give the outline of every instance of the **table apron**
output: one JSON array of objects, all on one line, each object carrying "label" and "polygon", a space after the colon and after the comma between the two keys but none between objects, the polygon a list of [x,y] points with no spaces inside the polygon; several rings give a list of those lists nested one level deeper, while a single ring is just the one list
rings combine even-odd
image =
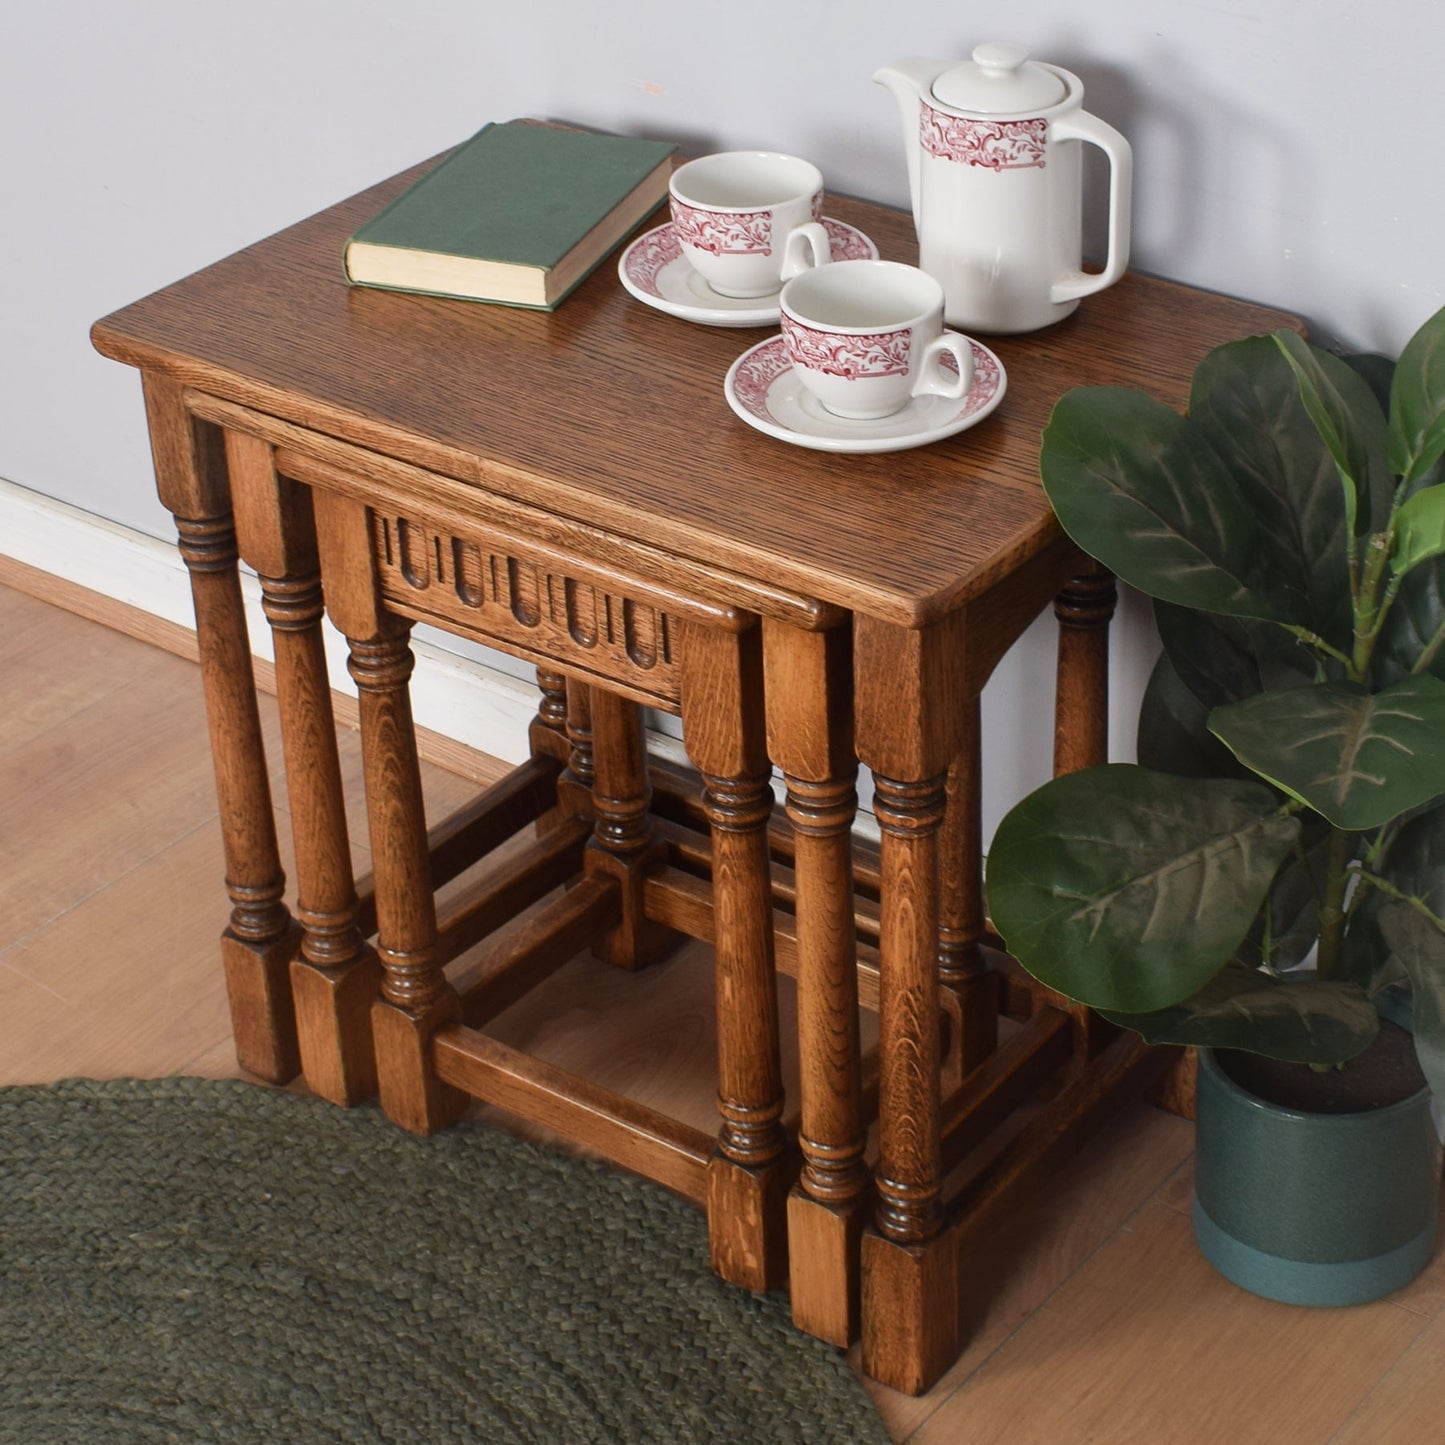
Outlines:
[{"label": "table apron", "polygon": [[743,615],[769,616],[809,631],[837,626],[846,611],[834,605],[636,541],[424,469],[193,388],[185,388],[185,408],[198,419],[263,438],[278,450],[278,470],[304,483],[353,496],[380,510],[395,508],[401,516],[415,511],[462,537],[483,535],[504,550],[524,551],[537,564],[564,567],[577,580],[617,590],[675,614],[684,611],[713,626],[746,626]]}]

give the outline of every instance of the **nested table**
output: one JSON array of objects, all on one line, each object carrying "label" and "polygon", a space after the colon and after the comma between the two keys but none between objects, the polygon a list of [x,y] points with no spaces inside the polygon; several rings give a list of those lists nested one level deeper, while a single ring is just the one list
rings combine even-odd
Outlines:
[{"label": "nested table", "polygon": [[[1073,384],[1134,384],[1182,406],[1193,365],[1211,345],[1286,323],[1277,313],[1135,275],[1045,333],[993,342],[1010,375],[1006,403],[976,430],[914,452],[842,457],[792,448],[745,428],[720,393],[726,367],[759,333],[696,328],[629,299],[608,262],[553,315],[347,288],[339,265],[344,238],[419,173],[411,171],[317,215],[98,322],[95,346],[141,370],[158,482],[192,579],[232,901],[222,947],[240,1062],[268,1080],[294,1077],[341,1105],[378,1093],[387,1115],[416,1132],[442,1128],[475,1096],[546,1124],[705,1205],[715,1268],[749,1289],[789,1283],[798,1324],[841,1345],[861,1334],[867,1372],[903,1390],[925,1390],[960,1348],[958,1247],[1139,1071],[1144,1052],[1021,977],[988,934],[980,886],[978,696],[993,667],[1034,617],[1052,604],[1060,622],[1054,767],[1065,770],[1104,758],[1106,639],[1114,586],[1059,531],[1036,480],[1039,433],[1056,398]],[[719,1126],[715,1139],[489,1038],[485,1025],[580,948],[640,969],[686,934],[715,944]],[[528,762],[458,815],[426,827],[408,695],[410,626],[419,619],[536,662],[542,694]],[[274,644],[297,872],[295,916],[286,908],[237,573],[238,553],[259,575]],[[347,638],[359,699],[374,877],[353,879],[320,625],[324,608]],[[785,1128],[775,980],[779,970],[797,976],[801,1074],[798,1128]],[[912,260],[911,226],[897,213],[838,198],[828,210],[873,236],[885,256]],[[647,763],[641,706],[678,712],[696,775]],[[948,1183],[984,1136],[1041,1095],[1049,1101],[1002,1155],[957,1190]],[[865,847],[852,834],[857,763],[872,769],[881,843]],[[439,915],[434,891],[511,838],[506,858]],[[859,1006],[879,1013],[877,1050],[859,1050]],[[772,768],[786,780],[785,818],[774,816]]]}]

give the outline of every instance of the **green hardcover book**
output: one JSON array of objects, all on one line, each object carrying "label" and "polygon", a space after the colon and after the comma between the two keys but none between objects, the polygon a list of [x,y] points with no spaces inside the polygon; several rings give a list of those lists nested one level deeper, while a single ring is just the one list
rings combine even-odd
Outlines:
[{"label": "green hardcover book", "polygon": [[551,309],[648,216],[666,195],[674,144],[518,122],[485,126],[351,236],[343,253],[347,278],[352,284]]}]

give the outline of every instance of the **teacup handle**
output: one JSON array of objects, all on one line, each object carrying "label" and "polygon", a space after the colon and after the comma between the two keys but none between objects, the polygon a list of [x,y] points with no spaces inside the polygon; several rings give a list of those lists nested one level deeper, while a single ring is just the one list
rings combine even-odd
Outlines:
[{"label": "teacup handle", "polygon": [[[962,399],[971,387],[974,371],[973,345],[965,335],[946,330],[925,348],[917,379],[912,387],[912,395],[932,394],[951,399]],[[944,354],[952,356],[958,371],[946,369],[939,363]]]},{"label": "teacup handle", "polygon": [[831,259],[831,242],[825,227],[817,222],[811,222],[794,228],[788,235],[784,247],[781,280],[786,281],[803,272],[829,263]]}]

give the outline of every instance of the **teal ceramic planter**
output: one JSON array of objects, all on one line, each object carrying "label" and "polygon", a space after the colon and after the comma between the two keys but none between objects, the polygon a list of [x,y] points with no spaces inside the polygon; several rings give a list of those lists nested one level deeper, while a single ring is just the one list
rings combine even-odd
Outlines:
[{"label": "teal ceramic planter", "polygon": [[1404,1285],[1424,1268],[1431,1255],[1435,1233],[1441,1155],[1428,1088],[1393,1106],[1361,1113],[1315,1114],[1290,1110],[1262,1101],[1228,1078],[1211,1052],[1201,1049],[1197,1096],[1194,1234],[1203,1254],[1226,1278],[1257,1295],[1293,1304],[1336,1307],[1377,1299]]}]

